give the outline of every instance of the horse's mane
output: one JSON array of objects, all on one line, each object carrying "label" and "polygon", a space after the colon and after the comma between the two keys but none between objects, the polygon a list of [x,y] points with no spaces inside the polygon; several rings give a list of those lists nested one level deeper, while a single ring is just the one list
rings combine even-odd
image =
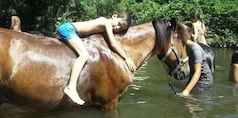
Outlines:
[{"label": "horse's mane", "polygon": [[168,42],[171,40],[172,32],[172,27],[170,27],[171,25],[169,20],[163,19],[161,20],[156,21],[158,20],[156,20],[152,21],[154,27],[156,32],[157,42],[159,43],[157,43],[159,47],[164,47],[167,43]]},{"label": "horse's mane", "polygon": [[134,23],[129,26],[135,26],[145,24],[150,23],[150,21],[143,21],[145,22],[135,23]]},{"label": "horse's mane", "polygon": [[[165,50],[167,45],[171,42],[172,38],[171,39],[173,32],[177,32],[178,34],[178,38],[185,44],[184,42],[189,39],[191,38],[190,33],[190,28],[187,26],[183,24],[177,22],[176,19],[169,20],[165,19],[161,19],[163,20],[156,20],[152,21],[154,27],[156,32],[157,41],[158,47],[159,47],[163,50]],[[158,57],[161,58],[163,57]]]}]

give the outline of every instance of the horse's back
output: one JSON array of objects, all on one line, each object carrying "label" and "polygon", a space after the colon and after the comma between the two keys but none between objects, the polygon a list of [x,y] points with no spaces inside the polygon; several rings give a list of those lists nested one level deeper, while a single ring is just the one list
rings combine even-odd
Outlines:
[{"label": "horse's back", "polygon": [[61,42],[60,42],[55,39],[47,37],[40,37],[31,34],[4,29],[0,29],[0,43],[1,41],[0,50],[0,87],[3,94],[10,102],[19,106],[27,106],[36,110],[38,105],[47,108],[51,108],[56,106],[62,98],[64,94],[62,91],[62,87],[66,85],[68,80],[71,66],[72,60],[75,56],[73,52],[66,46]]}]

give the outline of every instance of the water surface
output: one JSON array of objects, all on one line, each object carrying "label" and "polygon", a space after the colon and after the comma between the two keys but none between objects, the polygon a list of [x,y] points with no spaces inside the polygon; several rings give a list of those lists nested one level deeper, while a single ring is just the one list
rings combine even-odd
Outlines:
[{"label": "water surface", "polygon": [[184,83],[181,81],[177,81],[167,76],[167,73],[162,63],[155,57],[152,58],[145,64],[140,69],[136,74],[133,84],[129,87],[128,91],[125,95],[119,102],[118,108],[115,111],[108,113],[95,109],[79,109],[77,108],[48,113],[33,113],[25,112],[11,105],[5,104],[0,107],[0,118],[238,118],[238,86],[228,81],[230,64],[232,51],[225,49],[213,49],[216,57],[216,71],[214,77],[214,84],[209,90],[202,92],[192,92],[190,97],[186,98],[181,98],[175,96],[173,91],[168,84],[169,80],[173,82],[176,90],[181,92],[184,87]]}]

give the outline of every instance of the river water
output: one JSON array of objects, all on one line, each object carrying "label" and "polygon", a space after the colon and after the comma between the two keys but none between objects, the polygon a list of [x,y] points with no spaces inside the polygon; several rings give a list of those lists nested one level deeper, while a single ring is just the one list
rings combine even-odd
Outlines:
[{"label": "river water", "polygon": [[138,72],[136,72],[134,82],[130,86],[127,93],[124,96],[119,102],[118,107],[115,111],[106,113],[102,111],[93,108],[81,109],[76,108],[47,113],[33,113],[25,112],[11,105],[5,104],[0,107],[0,118],[238,118],[238,86],[228,81],[229,76],[229,72],[232,50],[224,49],[213,49],[216,57],[216,71],[214,77],[214,85],[206,91],[202,92],[192,92],[190,97],[186,98],[183,98],[175,96],[174,92],[168,84],[169,80],[173,82],[176,90],[177,91],[181,92],[185,85],[183,81],[177,81],[167,76],[167,73],[163,65],[156,57],[152,57],[149,61],[142,66]]}]

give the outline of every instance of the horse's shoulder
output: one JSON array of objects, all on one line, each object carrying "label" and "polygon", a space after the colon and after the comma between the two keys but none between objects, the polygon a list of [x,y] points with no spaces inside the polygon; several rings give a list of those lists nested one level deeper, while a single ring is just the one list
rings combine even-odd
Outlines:
[{"label": "horse's shoulder", "polygon": [[109,45],[107,43],[104,38],[107,38],[103,35],[99,35],[101,34],[97,35],[93,35],[84,39],[84,43],[90,55],[88,63],[89,62],[90,64],[93,60],[93,64],[94,63],[101,67],[100,68],[96,68],[100,70],[102,68],[107,68],[106,70],[110,69],[113,70],[115,69],[115,72],[118,68],[121,72],[120,68],[121,70],[123,67],[123,71],[125,71],[125,64],[123,60],[118,54],[111,50]]}]

